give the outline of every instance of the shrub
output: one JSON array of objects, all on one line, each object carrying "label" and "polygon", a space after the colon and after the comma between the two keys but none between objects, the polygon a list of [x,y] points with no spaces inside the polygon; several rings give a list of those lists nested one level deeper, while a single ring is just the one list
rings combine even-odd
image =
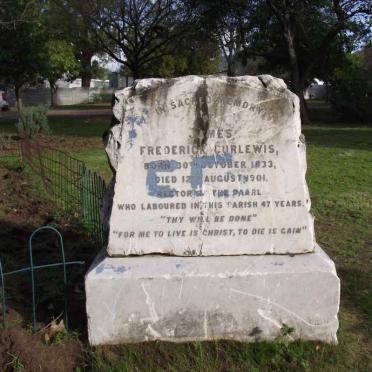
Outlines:
[{"label": "shrub", "polygon": [[16,123],[16,127],[19,135],[22,137],[32,138],[39,134],[43,134],[47,135],[52,134],[48,123],[47,112],[48,110],[46,106],[36,106],[34,107],[29,107],[24,109],[20,115],[18,122]]},{"label": "shrub", "polygon": [[92,99],[93,103],[106,103],[111,102],[112,96],[114,94],[110,93],[94,93]]}]

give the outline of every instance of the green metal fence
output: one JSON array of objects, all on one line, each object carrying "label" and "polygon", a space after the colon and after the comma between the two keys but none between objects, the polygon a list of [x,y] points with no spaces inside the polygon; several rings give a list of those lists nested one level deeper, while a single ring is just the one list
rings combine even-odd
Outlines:
[{"label": "green metal fence", "polygon": [[31,182],[42,193],[70,214],[78,218],[81,224],[87,229],[98,248],[102,247],[105,243],[105,236],[100,219],[100,207],[106,188],[105,181],[93,171],[89,170],[83,162],[70,156],[64,152],[40,143],[36,140],[25,140],[20,140],[20,152],[25,171]]}]

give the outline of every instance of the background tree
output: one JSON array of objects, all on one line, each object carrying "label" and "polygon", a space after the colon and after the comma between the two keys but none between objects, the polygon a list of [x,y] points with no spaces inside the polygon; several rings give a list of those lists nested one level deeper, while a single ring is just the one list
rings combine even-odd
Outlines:
[{"label": "background tree", "polygon": [[304,123],[308,121],[306,106],[303,93],[308,83],[316,76],[329,74],[337,66],[337,62],[342,60],[345,53],[351,50],[371,29],[368,25],[371,18],[372,6],[372,0],[228,0],[217,3],[211,0],[189,0],[190,4],[196,5],[198,15],[208,24],[220,41],[220,46],[227,62],[227,73],[231,75],[245,73],[248,60],[252,66],[252,59],[258,61],[262,71],[278,75],[284,78],[290,86],[291,90],[299,96],[301,104],[301,112]]},{"label": "background tree", "polygon": [[[13,0],[4,2],[1,7],[3,12],[6,16],[5,22],[6,26],[0,24],[0,43],[1,47],[0,56],[0,76],[6,83],[14,86],[18,111],[21,111],[22,106],[20,93],[25,84],[32,82],[39,78],[47,68],[46,49],[47,34],[45,26],[45,8],[44,4],[37,0]],[[27,22],[16,22],[12,24],[11,21],[22,19],[27,11]]]},{"label": "background tree", "polygon": [[102,50],[96,36],[95,26],[83,18],[88,8],[85,1],[73,0],[50,0],[49,13],[50,35],[58,40],[62,40],[71,45],[78,65],[78,69],[77,76],[80,76],[82,80],[82,87],[90,88],[91,79],[96,72],[97,65],[93,65],[92,58],[96,55],[102,54]]},{"label": "background tree", "polygon": [[176,45],[177,41],[187,36],[190,14],[183,5],[182,1],[172,0],[108,0],[104,1],[98,0],[89,0],[81,2],[79,8],[80,13],[85,20],[90,32],[94,34],[102,50],[115,60],[128,68],[135,79],[141,77],[148,66],[158,60],[173,53],[172,46]]},{"label": "background tree", "polygon": [[195,31],[190,31],[187,38],[181,40],[177,40],[174,45],[169,46],[171,53],[154,60],[150,65],[145,66],[143,72],[144,76],[151,77],[163,77],[167,78],[179,76],[198,74],[215,74],[219,72],[220,58],[220,50],[217,40],[212,38],[206,37],[207,32],[201,24],[200,27],[195,27]]},{"label": "background tree", "polygon": [[68,79],[69,77],[71,78],[78,73],[78,64],[76,60],[72,46],[63,40],[50,40],[47,44],[47,57],[48,63],[44,77],[47,78],[50,84],[51,100],[51,105],[55,107],[55,93],[57,89],[57,85],[56,84],[57,80],[63,77]]},{"label": "background tree", "polygon": [[361,52],[347,55],[342,65],[336,68],[330,78],[331,82],[331,102],[337,112],[342,115],[345,120],[352,121],[359,120],[367,124],[372,124],[372,65],[366,56],[366,50],[368,54],[368,48],[364,48]]},{"label": "background tree", "polygon": [[97,79],[103,80],[107,80],[108,78],[108,71],[106,68],[102,67],[98,60],[93,60],[91,66],[91,74],[92,78]]},{"label": "background tree", "polygon": [[368,31],[367,25],[372,13],[372,0],[267,0],[261,1],[257,0],[254,15],[250,19],[249,25],[246,30],[246,37],[247,43],[244,48],[244,53],[248,56],[255,56],[260,55],[280,65],[287,65],[290,76],[290,84],[292,91],[299,96],[301,103],[301,110],[303,121],[308,122],[306,106],[303,93],[309,80],[315,77],[317,70],[321,69],[335,45],[342,38],[346,40],[351,38],[355,39],[365,36]]},{"label": "background tree", "polygon": [[13,29],[20,23],[29,22],[33,21],[32,17],[33,13],[32,9],[33,7],[33,0],[24,1],[23,4],[22,10],[15,13],[9,13],[8,10],[7,4],[3,4],[7,1],[12,1],[10,0],[5,0],[0,3],[0,26],[4,28],[8,27]]},{"label": "background tree", "polygon": [[204,31],[203,36],[212,40],[217,40],[220,48],[220,51],[226,63],[226,72],[228,76],[232,76],[237,73],[239,61],[237,57],[243,49],[245,42],[245,36],[246,22],[251,14],[253,2],[249,0],[229,0],[218,2],[211,0],[190,0],[188,3],[191,9],[196,9],[199,25],[203,24]]}]

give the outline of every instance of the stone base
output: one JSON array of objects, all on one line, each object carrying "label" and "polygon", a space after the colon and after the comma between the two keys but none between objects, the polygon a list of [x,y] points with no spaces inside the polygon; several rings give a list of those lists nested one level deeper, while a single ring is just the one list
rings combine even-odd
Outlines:
[{"label": "stone base", "polygon": [[274,340],[286,330],[293,329],[288,336],[293,339],[314,340],[336,343],[337,339],[340,282],[333,263],[318,245],[314,253],[292,256],[282,255],[206,257],[179,257],[151,256],[112,258],[103,254],[97,258],[87,274],[85,284],[86,290],[89,340],[92,345],[125,343],[158,340],[178,342],[200,340],[228,339],[245,341]]}]

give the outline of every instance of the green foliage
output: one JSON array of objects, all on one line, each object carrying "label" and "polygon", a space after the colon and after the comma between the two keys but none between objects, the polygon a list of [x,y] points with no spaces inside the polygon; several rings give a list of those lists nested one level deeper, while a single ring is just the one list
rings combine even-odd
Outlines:
[{"label": "green foliage", "polygon": [[47,113],[48,109],[44,106],[37,106],[35,107],[29,107],[23,110],[16,125],[17,130],[19,135],[26,138],[32,138],[39,134],[43,134],[47,135],[52,134],[48,122]]},{"label": "green foliage", "polygon": [[11,359],[9,363],[6,364],[11,368],[11,370],[14,372],[23,372],[24,370],[25,369],[23,364],[17,354],[8,353]]},{"label": "green foliage", "polygon": [[93,102],[96,103],[110,103],[112,98],[112,94],[110,93],[98,93],[93,95]]},{"label": "green foliage", "polygon": [[97,66],[91,63],[93,55],[102,54],[102,50],[94,33],[90,31],[90,28],[95,28],[95,25],[88,22],[78,10],[83,10],[89,7],[89,2],[78,0],[51,0],[49,3],[49,31],[52,39],[63,40],[71,46],[76,59],[78,70],[77,75],[81,76],[84,82],[85,80],[89,87],[90,78],[103,74],[102,70],[97,71]]},{"label": "green foliage", "polygon": [[7,17],[8,27],[0,23],[0,43],[1,47],[0,58],[0,76],[5,82],[14,86],[19,89],[25,84],[34,81],[41,76],[47,67],[47,61],[45,57],[47,33],[45,27],[45,15],[43,9],[45,5],[41,2],[37,0],[14,0],[1,2],[1,7]]},{"label": "green foliage", "polygon": [[[49,117],[48,122],[52,131],[53,135],[61,136],[87,138],[101,138],[103,132],[109,128],[109,121],[104,117],[89,117],[89,110],[99,108],[99,106],[88,104],[86,105],[80,105],[76,108],[83,110],[87,110],[87,114],[84,118],[64,117]],[[10,119],[1,122],[1,129],[3,133],[15,133],[15,125],[17,121],[16,119]],[[70,110],[73,106],[67,106]]]},{"label": "green foliage", "polygon": [[77,331],[67,331],[65,328],[63,331],[57,332],[54,336],[50,345],[60,345],[69,340],[78,340],[79,338],[79,332]]},{"label": "green foliage", "polygon": [[93,78],[103,80],[107,80],[108,78],[108,73],[106,69],[100,65],[98,61],[96,60],[92,62],[91,69],[91,73]]},{"label": "green foliage", "polygon": [[352,54],[347,56],[346,62],[343,66],[336,68],[332,83],[332,97],[331,101],[336,110],[342,114],[348,120],[358,121],[360,120],[366,123],[372,124],[372,71],[368,71],[367,67],[361,61],[360,55],[356,54]]},{"label": "green foliage", "polygon": [[281,330],[281,335],[283,336],[287,336],[294,332],[294,328],[293,327],[289,327],[287,324],[283,324]]},{"label": "green foliage", "polygon": [[74,53],[72,45],[63,40],[49,40],[47,44],[48,54],[48,68],[46,72],[46,76],[50,82],[54,83],[58,79],[62,77],[63,75],[72,76],[76,75],[78,71],[78,65]]},{"label": "green foliage", "polygon": [[[203,75],[219,73],[220,51],[217,42],[212,38],[204,37],[204,33],[199,30],[195,32],[189,31],[188,37],[182,40],[176,40],[168,45],[169,54],[166,54],[164,49],[158,51],[159,58],[144,66],[142,74],[147,77],[158,77],[169,78],[179,76],[201,74]],[[127,72],[123,68],[124,73]]]}]

